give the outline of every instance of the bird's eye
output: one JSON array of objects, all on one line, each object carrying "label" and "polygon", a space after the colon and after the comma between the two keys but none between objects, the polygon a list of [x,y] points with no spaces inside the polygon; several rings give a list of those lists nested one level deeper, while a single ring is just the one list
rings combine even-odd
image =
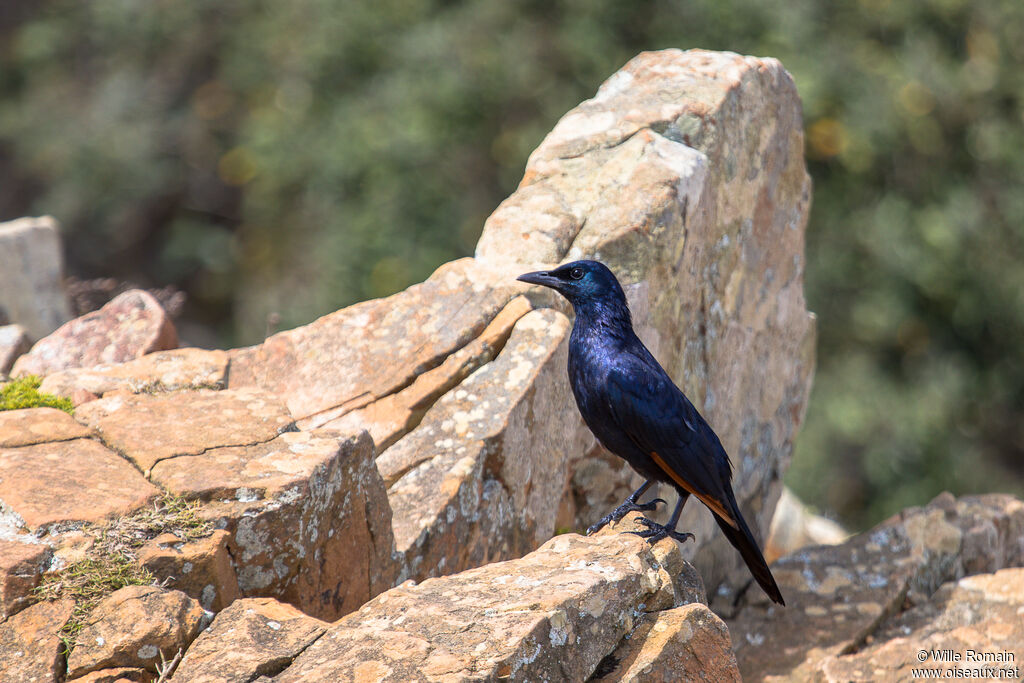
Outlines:
[{"label": "bird's eye", "polygon": [[575,267],[570,270],[569,274],[571,278],[575,280],[579,280],[583,278],[584,274],[584,270],[579,267]]}]

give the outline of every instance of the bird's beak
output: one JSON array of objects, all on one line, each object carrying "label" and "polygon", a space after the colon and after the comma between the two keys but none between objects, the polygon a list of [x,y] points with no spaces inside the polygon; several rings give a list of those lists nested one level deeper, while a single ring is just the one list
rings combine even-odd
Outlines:
[{"label": "bird's beak", "polygon": [[560,283],[559,278],[550,275],[548,271],[536,271],[520,275],[516,280],[532,284],[544,286],[556,289]]}]

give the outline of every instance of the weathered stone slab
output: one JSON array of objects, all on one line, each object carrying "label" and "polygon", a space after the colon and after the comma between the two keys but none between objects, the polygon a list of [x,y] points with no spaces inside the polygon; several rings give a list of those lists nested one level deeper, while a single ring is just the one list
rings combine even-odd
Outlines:
[{"label": "weathered stone slab", "polygon": [[63,289],[63,259],[57,222],[51,216],[21,218],[0,224],[0,307],[8,320],[22,325],[33,339],[43,338],[71,318],[71,313],[67,297]]},{"label": "weathered stone slab", "polygon": [[51,548],[44,544],[0,539],[0,622],[30,605],[34,598],[33,591],[39,582],[42,571],[52,556]]},{"label": "weathered stone slab", "polygon": [[181,591],[198,601],[203,608],[209,611],[219,612],[241,596],[235,571],[228,550],[229,534],[222,530],[215,530],[210,536],[187,542],[170,533],[162,534],[138,550],[138,564],[151,572],[162,585]]},{"label": "weathered stone slab", "polygon": [[11,373],[16,376],[33,374],[43,376],[66,369],[124,362],[152,352],[176,348],[178,343],[176,331],[168,316],[153,296],[143,290],[131,290],[121,294],[100,309],[70,321],[34,345],[29,353],[19,358]]},{"label": "weathered stone slab", "polygon": [[[806,402],[814,360],[814,327],[803,297],[803,237],[811,188],[802,157],[803,140],[800,104],[791,78],[777,61],[724,53],[665,51],[640,54],[602,85],[596,96],[567,113],[530,158],[521,187],[489,218],[476,251],[476,260],[500,273],[514,273],[565,260],[590,257],[604,261],[627,284],[639,335],[716,429],[737,468],[734,489],[748,523],[765,537]],[[712,586],[743,564],[701,505],[689,505],[680,524],[697,535],[687,551]],[[623,470],[623,484],[632,475]]]},{"label": "weathered stone slab", "polygon": [[81,438],[91,436],[93,431],[79,423],[69,414],[61,410],[47,407],[0,411],[0,447],[8,448]]},{"label": "weathered stone slab", "polygon": [[26,330],[21,326],[16,324],[0,325],[0,377],[9,373],[18,357],[27,352],[32,346]]},{"label": "weathered stone slab", "polygon": [[375,680],[383,681],[434,680],[585,680],[633,626],[635,615],[642,614],[646,604],[677,593],[671,578],[681,570],[682,560],[673,542],[659,564],[648,544],[635,536],[609,533],[587,539],[573,534],[556,537],[536,551],[520,559],[489,565],[451,576],[427,580],[418,585],[406,583],[379,596],[335,624],[275,679],[281,683],[317,680]]},{"label": "weathered stone slab", "polygon": [[98,522],[115,515],[123,515],[149,504],[160,491],[147,481],[125,460],[92,439],[74,439],[14,448],[0,448],[0,505],[31,530],[59,522]]},{"label": "weathered stone slab", "polygon": [[177,651],[188,647],[209,619],[197,602],[179,591],[170,591],[154,586],[127,586],[116,591],[100,601],[87,617],[77,637],[75,646],[68,658],[68,675],[73,678],[96,670],[117,667],[136,667],[156,672],[162,653],[167,660],[172,659]]},{"label": "weathered stone slab", "polygon": [[688,604],[676,608],[642,616],[634,629],[613,653],[605,658],[590,681],[600,681],[628,683],[668,683],[699,680],[740,683],[741,679],[726,624],[703,604]]},{"label": "weathered stone slab", "polygon": [[834,521],[811,512],[788,488],[784,487],[773,517],[768,538],[765,542],[764,553],[766,560],[770,563],[783,556],[812,545],[836,545],[848,539],[850,534]]},{"label": "weathered stone slab", "polygon": [[[427,409],[442,395],[456,386],[473,372],[494,358],[504,346],[517,320],[532,309],[526,297],[516,297],[491,321],[479,336],[451,355],[440,365],[419,375],[409,387],[327,422],[323,427],[349,431],[363,428],[369,431],[379,452],[388,448],[419,423]],[[305,421],[315,424],[319,421],[315,419]],[[299,426],[305,428],[305,424],[300,421]]]},{"label": "weathered stone slab", "polygon": [[323,317],[313,323],[272,336],[259,346],[231,351],[230,387],[259,386],[286,398],[289,409],[298,420],[320,416],[323,423],[403,389],[423,373],[441,364],[447,357],[477,337],[518,290],[511,281],[494,284],[493,274],[467,258],[443,265],[428,280],[391,297],[361,303]]},{"label": "weathered stone slab", "polygon": [[388,495],[393,510],[396,546],[405,557],[409,577],[418,579],[458,571],[490,561],[518,556],[538,546],[553,533],[560,500],[567,485],[568,461],[582,453],[584,433],[564,376],[569,323],[558,311],[533,311],[519,320],[500,355],[442,398],[427,413],[418,427],[376,459],[385,482],[391,482]]},{"label": "weathered stone slab", "polygon": [[151,683],[156,678],[153,673],[144,669],[135,667],[117,667],[90,672],[74,679],[75,683]]},{"label": "weathered stone slab", "polygon": [[[746,591],[734,616],[727,619],[744,681],[768,680],[775,676],[814,677],[824,659],[857,649],[891,617],[911,605],[925,603],[942,583],[969,574],[995,571],[1006,566],[1024,566],[1024,502],[999,494],[959,499],[944,493],[924,508],[911,508],[840,545],[807,548],[778,561],[771,568],[787,601],[786,609],[772,605],[759,591]],[[722,596],[716,596],[716,610],[725,615],[733,611]]]},{"label": "weathered stone slab", "polygon": [[217,615],[209,629],[203,632],[189,649],[175,673],[173,680],[177,683],[247,683],[260,676],[273,676],[285,669],[295,658],[326,631],[328,624],[308,616],[293,607],[270,598],[240,599]]},{"label": "weathered stone slab", "polygon": [[59,633],[72,613],[75,603],[71,600],[37,603],[21,611],[0,624],[0,681],[29,681],[41,683],[56,683],[63,680],[63,658],[61,654],[64,648]]},{"label": "weathered stone slab", "polygon": [[76,411],[76,418],[99,432],[106,443],[127,457],[148,475],[155,465],[165,459],[198,454],[212,448],[251,445],[269,441],[282,432],[293,428],[293,421],[282,401],[267,392],[251,387],[246,389],[217,391],[205,389],[196,391],[165,394],[132,394],[125,392],[115,392],[102,399],[83,404]]},{"label": "weathered stone slab", "polygon": [[71,397],[83,391],[96,396],[119,390],[135,393],[152,393],[174,391],[185,389],[224,389],[229,356],[226,351],[185,348],[175,350],[151,353],[136,359],[117,364],[79,368],[53,373],[43,380],[40,391]]},{"label": "weathered stone slab", "polygon": [[871,644],[852,654],[827,657],[819,666],[825,680],[850,681],[910,680],[923,677],[920,672],[925,669],[940,671],[937,678],[1020,680],[1024,666],[1020,660],[1024,634],[1024,569],[1012,568],[989,574],[974,575],[943,585],[928,602],[902,613],[873,638]]},{"label": "weathered stone slab", "polygon": [[357,608],[372,596],[391,586],[397,572],[390,514],[385,490],[374,463],[372,442],[365,432],[349,438],[325,432],[294,432],[255,446],[211,449],[199,455],[179,457],[157,463],[152,478],[173,493],[206,502],[199,513],[233,536],[232,555],[243,596],[270,596],[286,601],[315,616],[332,620]]}]

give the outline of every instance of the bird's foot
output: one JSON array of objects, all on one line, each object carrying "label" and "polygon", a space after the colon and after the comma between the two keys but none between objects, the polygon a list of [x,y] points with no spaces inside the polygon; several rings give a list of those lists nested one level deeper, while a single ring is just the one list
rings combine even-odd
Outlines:
[{"label": "bird's foot", "polygon": [[628,531],[624,533],[634,534],[646,539],[653,544],[664,538],[668,537],[680,542],[685,542],[688,540],[695,540],[695,536],[691,533],[687,532],[679,532],[665,525],[659,524],[645,517],[635,521],[648,527],[647,529],[635,531]]},{"label": "bird's foot", "polygon": [[618,522],[627,514],[634,511],[643,512],[655,510],[658,503],[666,503],[662,498],[655,498],[648,502],[642,504],[628,499],[622,504],[610,513],[588,528],[587,535],[592,535],[611,522]]}]

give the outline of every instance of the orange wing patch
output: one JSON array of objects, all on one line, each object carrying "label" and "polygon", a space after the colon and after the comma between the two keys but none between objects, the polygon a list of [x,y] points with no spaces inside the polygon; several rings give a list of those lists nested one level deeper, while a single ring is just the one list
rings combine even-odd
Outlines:
[{"label": "orange wing patch", "polygon": [[738,529],[738,525],[731,515],[720,501],[698,492],[687,482],[673,470],[668,465],[660,456],[657,452],[652,451],[651,456],[660,468],[667,474],[681,487],[688,492],[694,495],[717,515],[723,519],[734,528]]}]

